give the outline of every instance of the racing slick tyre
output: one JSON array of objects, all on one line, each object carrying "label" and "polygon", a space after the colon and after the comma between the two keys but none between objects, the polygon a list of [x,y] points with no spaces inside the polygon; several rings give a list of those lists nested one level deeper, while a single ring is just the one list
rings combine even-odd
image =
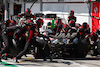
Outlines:
[{"label": "racing slick tyre", "polygon": [[75,58],[85,58],[88,52],[88,42],[86,40],[82,39],[83,40],[80,40],[75,48]]},{"label": "racing slick tyre", "polygon": [[97,45],[97,53],[99,53],[100,55],[100,41],[98,41],[96,45]]},{"label": "racing slick tyre", "polygon": [[15,56],[19,54],[24,48],[26,42],[26,38],[25,37],[21,37],[20,42],[19,40],[19,44],[16,44],[13,40],[13,44],[10,49],[13,55]]},{"label": "racing slick tyre", "polygon": [[35,40],[40,43],[37,45],[37,53],[35,53],[35,58],[38,59],[44,59],[44,58],[49,56],[50,50],[50,49],[47,43],[46,42],[46,41],[38,39]]}]

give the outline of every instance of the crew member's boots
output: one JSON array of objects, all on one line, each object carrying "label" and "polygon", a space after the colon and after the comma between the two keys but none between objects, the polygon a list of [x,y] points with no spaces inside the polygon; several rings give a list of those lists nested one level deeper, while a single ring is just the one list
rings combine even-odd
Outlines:
[{"label": "crew member's boots", "polygon": [[1,57],[5,60],[7,60],[7,53],[6,53]]},{"label": "crew member's boots", "polygon": [[97,56],[98,54],[97,49],[95,49],[93,54],[90,55],[94,56]]},{"label": "crew member's boots", "polygon": [[15,56],[13,60],[15,63],[19,63],[16,57]]},{"label": "crew member's boots", "polygon": [[46,57],[42,60],[47,61],[47,57]]}]

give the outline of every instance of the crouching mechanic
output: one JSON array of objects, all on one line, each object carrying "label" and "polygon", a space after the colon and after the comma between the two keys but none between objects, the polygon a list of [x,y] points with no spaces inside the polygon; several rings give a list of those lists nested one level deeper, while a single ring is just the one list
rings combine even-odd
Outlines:
[{"label": "crouching mechanic", "polygon": [[84,22],[82,25],[82,26],[79,27],[79,34],[82,38],[86,38],[84,37],[90,33],[90,28],[88,24],[86,23],[88,22]]},{"label": "crouching mechanic", "polygon": [[5,44],[5,47],[1,50],[0,55],[0,60],[1,62],[1,58],[2,54],[7,52],[12,45],[12,41],[14,30],[18,27],[13,26],[16,25],[16,22],[15,22],[8,20],[4,23],[2,21],[1,25],[2,31],[2,38]]},{"label": "crouching mechanic", "polygon": [[74,43],[77,44],[79,40],[80,39],[84,39],[86,36],[87,35],[90,33],[90,28],[88,24],[86,23],[88,22],[84,22],[79,28],[77,32],[78,32],[76,38],[74,39]]},{"label": "crouching mechanic", "polygon": [[53,32],[54,34],[59,33],[62,31],[63,24],[61,19],[57,19],[56,21],[55,28],[54,27]]},{"label": "crouching mechanic", "polygon": [[38,33],[40,33],[39,27],[40,29],[44,23],[43,19],[42,18],[38,18],[37,20],[36,18],[37,29],[38,27]]},{"label": "crouching mechanic", "polygon": [[15,57],[14,58],[14,62],[18,62],[17,59],[25,54],[26,54],[26,53],[28,49],[31,45],[31,43],[34,43],[35,45],[39,44],[36,40],[36,38],[38,35],[37,25],[31,20],[29,18],[26,23],[26,25],[23,29],[19,31],[19,33],[22,32],[25,34],[25,32],[28,32],[28,35],[26,43],[24,49]]}]

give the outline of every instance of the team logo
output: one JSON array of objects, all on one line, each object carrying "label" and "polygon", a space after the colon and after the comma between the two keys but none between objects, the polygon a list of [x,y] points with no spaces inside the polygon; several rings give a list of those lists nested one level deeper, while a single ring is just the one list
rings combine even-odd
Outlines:
[{"label": "team logo", "polygon": [[98,8],[94,5],[94,12],[97,13],[98,12]]}]

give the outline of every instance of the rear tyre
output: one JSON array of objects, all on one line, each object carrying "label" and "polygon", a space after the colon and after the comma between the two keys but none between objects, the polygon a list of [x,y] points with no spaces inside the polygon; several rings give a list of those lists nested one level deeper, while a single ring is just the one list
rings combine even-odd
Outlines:
[{"label": "rear tyre", "polygon": [[85,41],[87,40],[82,39],[84,40],[79,41],[75,49],[75,57],[78,58],[85,58],[88,52],[88,42]]}]

